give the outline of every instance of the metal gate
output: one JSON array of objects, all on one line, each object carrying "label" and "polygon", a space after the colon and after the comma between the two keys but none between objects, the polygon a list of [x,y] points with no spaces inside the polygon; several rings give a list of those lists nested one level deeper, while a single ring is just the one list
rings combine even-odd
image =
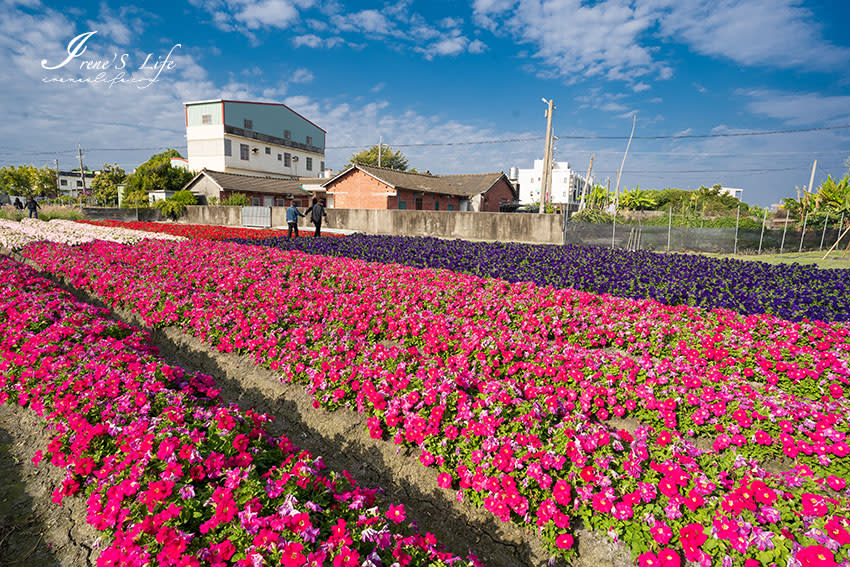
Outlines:
[{"label": "metal gate", "polygon": [[267,228],[271,227],[271,208],[263,206],[248,206],[246,207],[242,207],[242,225],[248,227],[263,227]]}]

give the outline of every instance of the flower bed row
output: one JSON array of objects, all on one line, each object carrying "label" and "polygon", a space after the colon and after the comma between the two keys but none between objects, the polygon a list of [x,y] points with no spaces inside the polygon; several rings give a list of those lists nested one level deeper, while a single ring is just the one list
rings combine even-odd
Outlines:
[{"label": "flower bed row", "polygon": [[115,306],[133,310],[152,326],[175,325],[226,352],[249,353],[257,363],[280,372],[284,380],[306,384],[318,404],[330,409],[346,406],[368,415],[371,435],[418,447],[420,462],[440,469],[440,486],[460,489],[462,496],[490,509],[496,516],[537,530],[552,549],[570,556],[575,519],[625,542],[642,564],[677,565],[683,558],[704,565],[783,565],[796,559],[805,565],[846,563],[850,549],[846,479],[850,474],[847,386],[850,345],[846,326],[790,322],[770,317],[746,317],[720,310],[714,312],[464,276],[446,272],[307,255],[267,248],[190,242],[129,247],[97,242],[74,249],[55,245],[28,246],[24,254]]},{"label": "flower bed row", "polygon": [[529,281],[541,286],[569,288],[630,298],[648,298],[667,304],[731,309],[744,314],[770,313],[791,320],[806,319],[832,321],[850,321],[850,270],[826,270],[808,266],[725,260],[690,254],[665,254],[642,251],[638,252],[589,247],[474,242],[411,237],[369,236],[357,234],[344,239],[318,241],[271,238],[234,241],[330,256],[339,256],[425,268],[449,269],[456,272],[503,279],[512,282]]},{"label": "flower bed row", "polygon": [[[134,230],[168,234],[188,238],[195,238],[209,240],[223,240],[237,238],[247,240],[275,238],[286,239],[287,231],[270,229],[252,229],[236,227],[146,222],[129,222],[110,220],[83,220],[79,223],[85,223],[90,225],[121,228],[126,228]],[[322,237],[339,237],[343,235],[326,233]]]},{"label": "flower bed row", "polygon": [[34,463],[45,458],[68,473],[53,495],[54,503],[81,492],[87,497],[87,522],[111,535],[111,542],[100,552],[99,566],[245,566],[268,565],[301,566],[459,565],[473,563],[439,551],[431,534],[420,535],[410,529],[401,505],[380,511],[375,505],[375,490],[357,485],[349,475],[324,471],[322,460],[296,448],[286,437],[273,437],[265,430],[269,417],[223,404],[209,376],[189,374],[160,360],[143,333],[106,318],[106,312],[78,302],[27,267],[0,256],[0,401],[28,406],[46,420],[55,434],[48,446],[36,452]]},{"label": "flower bed row", "polygon": [[126,243],[134,243],[147,239],[178,241],[183,237],[118,227],[93,226],[65,220],[55,219],[48,222],[35,219],[24,218],[19,222],[0,219],[0,247],[14,250],[19,249],[29,243],[45,240],[73,245],[98,240]]}]

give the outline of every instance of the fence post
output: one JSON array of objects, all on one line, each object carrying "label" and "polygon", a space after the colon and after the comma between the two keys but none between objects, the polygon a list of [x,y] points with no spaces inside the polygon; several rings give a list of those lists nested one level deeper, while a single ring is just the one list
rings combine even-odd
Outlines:
[{"label": "fence post", "polygon": [[612,236],[611,249],[614,250],[615,240],[616,224],[617,206],[615,202],[614,209],[614,216],[612,230]]},{"label": "fence post", "polygon": [[783,232],[781,243],[780,252],[780,254],[782,254],[784,250],[784,243],[786,235],[788,223],[790,218],[790,209],[786,211],[786,217]]},{"label": "fence post", "polygon": [[739,204],[737,208],[736,219],[735,236],[734,240],[733,251],[733,255],[737,255],[737,242],[739,226],[740,208]]},{"label": "fence post", "polygon": [[822,251],[824,241],[828,223],[829,217],[829,212],[827,212],[826,221],[825,219],[824,227],[820,244],[819,251]]},{"label": "fence post", "polygon": [[804,223],[801,234],[801,239],[799,249],[798,253],[802,252],[804,237],[807,223],[807,221],[809,215],[809,211],[807,211],[805,216],[804,219]]},{"label": "fence post", "polygon": [[668,220],[668,225],[667,252],[671,251],[670,250],[671,242],[671,237],[672,215],[672,206],[669,207]]},{"label": "fence post", "polygon": [[762,226],[759,244],[758,253],[760,255],[762,248],[763,239],[765,228],[767,212],[767,209],[765,209],[763,220],[763,224]]}]

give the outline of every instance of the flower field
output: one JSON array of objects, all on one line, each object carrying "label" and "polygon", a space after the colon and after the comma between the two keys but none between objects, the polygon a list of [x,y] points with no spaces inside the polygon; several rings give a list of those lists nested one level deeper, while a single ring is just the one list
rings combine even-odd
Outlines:
[{"label": "flower field", "polygon": [[[83,220],[78,222],[96,226],[122,228],[166,234],[188,238],[197,238],[209,240],[223,240],[237,238],[248,240],[276,238],[286,239],[287,230],[261,229],[254,229],[235,227],[147,222],[128,222],[108,220],[99,221]],[[311,233],[312,229],[302,227],[301,232],[305,235]],[[340,235],[326,232],[322,237],[339,237]]]},{"label": "flower field", "polygon": [[178,241],[184,237],[118,227],[95,226],[64,220],[56,219],[49,221],[43,221],[36,219],[25,218],[18,222],[0,219],[0,247],[13,250],[21,248],[27,244],[39,241],[46,241],[59,242],[71,245],[97,240],[128,243],[135,243],[145,239],[165,240]]},{"label": "flower field", "polygon": [[296,250],[328,256],[340,256],[380,262],[392,262],[414,267],[444,269],[484,277],[492,277],[514,282],[527,281],[543,286],[570,288],[631,298],[649,298],[666,304],[731,309],[744,314],[770,313],[793,321],[802,319],[840,321],[850,321],[850,270],[828,270],[807,266],[724,260],[693,254],[664,254],[645,251],[638,252],[587,247],[474,242],[413,237],[370,236],[358,234],[342,239],[314,241],[272,238],[239,242]]},{"label": "flower field", "polygon": [[0,401],[27,406],[45,419],[54,434],[49,444],[35,454],[34,463],[44,459],[68,472],[52,498],[57,505],[67,496],[82,493],[87,497],[87,522],[111,536],[97,559],[100,566],[241,566],[272,565],[299,566],[460,565],[473,563],[439,551],[431,534],[421,535],[410,529],[401,504],[382,511],[375,506],[375,490],[356,485],[349,475],[325,472],[322,460],[296,448],[286,437],[271,437],[265,429],[270,417],[223,404],[209,376],[189,374],[159,359],[144,333],[107,318],[107,312],[75,301],[71,296],[21,264],[0,255]]},{"label": "flower field", "polygon": [[28,244],[22,254],[112,305],[138,313],[150,326],[175,326],[225,352],[250,355],[257,364],[278,371],[283,381],[304,384],[319,405],[331,410],[346,408],[366,415],[372,437],[415,448],[421,465],[438,469],[438,485],[540,535],[552,551],[568,558],[574,553],[573,531],[580,523],[626,544],[639,565],[796,566],[849,564],[850,528],[847,521],[850,456],[847,390],[850,337],[846,324],[789,320],[609,296],[488,279],[446,271],[311,255],[275,248],[193,240],[132,246],[98,241],[73,247],[54,243]]}]

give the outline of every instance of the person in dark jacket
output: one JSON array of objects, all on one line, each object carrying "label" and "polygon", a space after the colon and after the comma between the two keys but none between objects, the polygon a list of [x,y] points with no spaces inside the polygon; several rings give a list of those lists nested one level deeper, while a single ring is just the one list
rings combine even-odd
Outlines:
[{"label": "person in dark jacket", "polygon": [[315,226],[315,230],[314,237],[320,237],[322,218],[327,219],[327,213],[326,215],[324,204],[319,202],[317,198],[313,198],[312,205],[307,209],[306,213],[310,214],[310,220]]},{"label": "person in dark jacket", "polygon": [[37,210],[41,208],[36,201],[31,197],[30,197],[26,203],[26,207],[29,212],[29,218],[38,218]]},{"label": "person in dark jacket", "polygon": [[299,211],[295,205],[295,201],[291,200],[289,206],[286,210],[286,219],[288,226],[288,238],[292,237],[293,230],[297,238],[299,234],[297,223],[298,216],[304,217],[306,216]]},{"label": "person in dark jacket", "polygon": [[14,203],[14,208],[17,210],[23,210],[24,206],[20,200],[20,198],[16,197]]}]

